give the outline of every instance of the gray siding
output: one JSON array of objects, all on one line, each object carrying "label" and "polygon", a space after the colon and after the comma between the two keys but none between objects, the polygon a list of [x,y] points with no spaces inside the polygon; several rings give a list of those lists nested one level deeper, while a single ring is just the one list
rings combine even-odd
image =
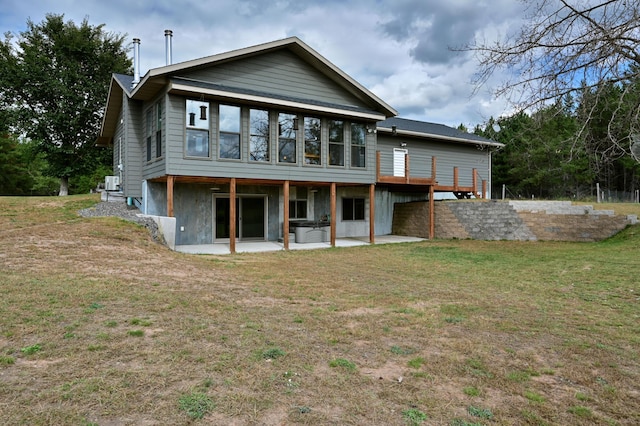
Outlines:
[{"label": "gray siding", "polygon": [[[173,175],[215,177],[233,177],[237,178],[348,183],[373,183],[375,179],[375,133],[367,133],[366,168],[350,168],[350,152],[349,145],[345,145],[345,167],[328,166],[328,143],[322,143],[322,166],[311,166],[303,164],[304,133],[302,129],[302,118],[300,122],[300,129],[297,133],[297,164],[283,164],[277,162],[277,111],[271,111],[270,157],[271,161],[267,163],[249,161],[249,127],[247,110],[243,109],[241,160],[219,159],[217,119],[217,104],[211,102],[211,125],[210,129],[211,157],[205,159],[185,157],[186,98],[169,94],[166,112],[166,149],[167,173]],[[328,141],[328,131],[325,124],[322,131],[323,142]]]},{"label": "gray siding", "polygon": [[237,88],[263,92],[277,95],[353,106],[370,107],[344,89],[289,50],[281,50],[247,58],[243,60],[220,64],[213,67],[181,75],[181,77],[203,81]]},{"label": "gray siding", "polygon": [[124,113],[125,131],[127,140],[126,148],[123,155],[124,159],[123,168],[124,179],[123,190],[126,196],[138,198],[142,196],[142,177],[143,151],[144,147],[141,136],[141,126],[139,126],[141,115],[139,103],[135,101],[125,102],[123,109]]},{"label": "gray siding", "polygon": [[489,169],[490,161],[488,150],[480,150],[474,145],[468,145],[456,143],[449,143],[432,140],[409,138],[402,136],[396,136],[378,135],[378,149],[381,153],[381,175],[393,175],[393,148],[400,148],[400,142],[405,142],[410,161],[410,176],[419,177],[431,177],[432,156],[436,156],[436,177],[438,184],[447,186],[453,185],[454,167],[458,167],[459,185],[464,186],[471,186],[473,182],[472,171],[476,168],[478,175],[478,186],[480,190],[482,180],[490,181]]},{"label": "gray siding", "polygon": [[[142,175],[144,179],[151,179],[167,175],[167,159],[170,154],[167,153],[167,119],[169,104],[166,96],[163,92],[162,95],[151,102],[146,102],[141,106],[139,111],[140,117],[137,125],[139,129],[141,150],[142,155],[141,159],[143,164]],[[155,140],[155,136],[152,136],[152,157],[151,161],[147,162],[146,149],[146,111],[158,103],[162,103],[162,152],[160,157],[156,157]]]}]

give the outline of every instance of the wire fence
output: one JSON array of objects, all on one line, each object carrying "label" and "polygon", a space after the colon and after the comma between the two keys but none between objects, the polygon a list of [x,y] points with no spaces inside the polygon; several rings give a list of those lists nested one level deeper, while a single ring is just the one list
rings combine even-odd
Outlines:
[{"label": "wire fence", "polygon": [[[578,195],[569,196],[566,198],[571,198],[577,200],[592,200],[598,203],[610,202],[611,203],[640,203],[640,190],[628,191],[622,191],[603,188],[597,183],[596,186],[590,191],[586,191]],[[493,188],[491,195],[493,199],[512,199],[510,200],[524,199],[521,195],[512,193],[507,185],[502,185],[497,188]],[[531,199],[536,199],[536,195],[531,195]]]}]

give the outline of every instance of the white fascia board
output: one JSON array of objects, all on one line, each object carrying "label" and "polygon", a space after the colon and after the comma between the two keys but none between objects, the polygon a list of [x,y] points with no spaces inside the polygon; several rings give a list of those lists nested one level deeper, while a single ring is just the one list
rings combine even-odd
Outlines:
[{"label": "white fascia board", "polygon": [[[497,142],[487,142],[464,138],[453,137],[449,136],[434,134],[419,132],[403,130],[396,129],[396,135],[402,135],[421,138],[429,138],[442,140],[461,143],[478,145],[489,146],[499,148],[504,146],[504,144]],[[391,128],[377,127],[378,132],[393,133],[393,131]]]},{"label": "white fascia board", "polygon": [[221,90],[206,88],[195,88],[191,86],[177,83],[170,83],[169,91],[176,90],[174,91],[190,92],[197,96],[204,95],[202,94],[245,102],[254,102],[267,105],[271,105],[275,107],[297,109],[311,110],[320,113],[345,116],[376,121],[383,121],[386,117],[382,114],[376,114],[368,112],[361,112],[325,106],[322,106],[300,102],[277,99],[256,95],[252,95],[237,93]]}]

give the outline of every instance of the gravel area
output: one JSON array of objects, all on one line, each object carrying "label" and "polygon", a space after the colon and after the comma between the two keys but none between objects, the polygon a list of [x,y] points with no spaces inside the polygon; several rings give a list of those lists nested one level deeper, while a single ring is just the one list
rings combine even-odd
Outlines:
[{"label": "gravel area", "polygon": [[136,206],[129,206],[124,202],[117,201],[105,202],[103,201],[92,207],[84,209],[79,211],[80,216],[85,217],[99,217],[112,216],[121,218],[128,221],[134,222],[147,228],[155,241],[163,243],[163,237],[159,232],[157,224],[153,219],[146,217],[139,217],[140,211]]}]

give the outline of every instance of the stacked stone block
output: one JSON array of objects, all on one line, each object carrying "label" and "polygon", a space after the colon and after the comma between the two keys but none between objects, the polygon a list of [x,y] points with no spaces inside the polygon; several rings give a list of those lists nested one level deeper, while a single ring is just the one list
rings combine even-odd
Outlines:
[{"label": "stacked stone block", "polygon": [[[564,241],[597,241],[608,238],[631,224],[637,223],[637,216],[616,216],[612,210],[595,210],[592,206],[574,205],[570,202],[542,201],[492,202],[480,201],[436,201],[435,206],[435,237],[442,239],[514,240],[523,241],[547,240]],[[395,205],[392,232],[397,235],[405,235],[429,238],[429,203],[425,201],[420,202],[400,203]]]}]

